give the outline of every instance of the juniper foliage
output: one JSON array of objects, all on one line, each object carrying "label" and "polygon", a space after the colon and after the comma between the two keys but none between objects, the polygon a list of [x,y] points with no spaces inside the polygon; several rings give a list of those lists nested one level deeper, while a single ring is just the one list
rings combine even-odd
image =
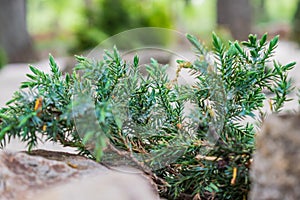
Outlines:
[{"label": "juniper foliage", "polygon": [[[27,74],[29,80],[22,83],[21,88],[0,112],[0,139],[2,148],[13,138],[18,138],[27,144],[29,152],[40,140],[57,142],[63,145],[78,148],[79,152],[95,160],[104,162],[109,148],[120,156],[126,157],[151,176],[159,186],[161,196],[171,199],[246,199],[250,183],[249,176],[252,154],[255,149],[255,133],[254,124],[242,122],[246,117],[255,117],[263,107],[264,101],[269,97],[271,112],[280,112],[286,101],[290,100],[287,96],[293,89],[288,73],[296,63],[282,65],[272,59],[278,43],[278,37],[273,38],[269,43],[265,34],[259,40],[256,35],[249,35],[249,41],[224,43],[213,33],[212,42],[213,50],[208,50],[195,36],[187,35],[198,58],[193,62],[178,60],[177,75],[184,68],[189,69],[196,81],[194,85],[179,85],[176,78],[171,81],[166,72],[168,66],[162,66],[154,60],[146,67],[148,75],[143,77],[139,71],[139,59],[136,55],[132,62],[125,62],[115,47],[112,52],[106,51],[100,62],[83,57],[76,57],[78,64],[73,74],[62,74],[51,55],[50,60],[51,74],[47,74],[30,65],[31,74]],[[187,103],[192,104],[194,112],[187,116],[184,110]],[[266,91],[272,95],[267,98]]]}]

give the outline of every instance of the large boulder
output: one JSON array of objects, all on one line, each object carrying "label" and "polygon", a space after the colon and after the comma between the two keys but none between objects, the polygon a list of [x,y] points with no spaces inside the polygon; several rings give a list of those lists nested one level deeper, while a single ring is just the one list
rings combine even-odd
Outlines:
[{"label": "large boulder", "polygon": [[131,171],[127,169],[125,170],[109,169],[100,164],[81,156],[62,152],[54,152],[42,150],[37,150],[29,154],[25,152],[10,152],[0,151],[0,199],[11,200],[54,200],[76,200],[87,199],[91,200],[95,199],[120,199],[129,200],[150,199],[148,200],[158,199],[158,196],[153,185],[150,180],[137,170]]},{"label": "large boulder", "polygon": [[300,115],[272,115],[264,123],[261,133],[258,134],[256,143],[257,147],[251,171],[252,185],[252,189],[250,195],[250,199],[255,200],[286,200],[290,199],[292,200],[300,199],[300,122]]}]

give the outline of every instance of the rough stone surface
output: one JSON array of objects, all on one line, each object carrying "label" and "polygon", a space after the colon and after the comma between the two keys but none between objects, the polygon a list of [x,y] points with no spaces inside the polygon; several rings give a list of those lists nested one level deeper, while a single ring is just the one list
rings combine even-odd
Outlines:
[{"label": "rough stone surface", "polygon": [[118,172],[110,172],[103,175],[103,174],[90,175],[75,181],[69,183],[62,186],[57,186],[40,194],[36,200],[70,200],[68,199],[77,200],[82,200],[86,199],[91,200],[96,200],[100,199],[107,200],[120,200],[153,200],[157,199],[151,191],[149,187],[144,187],[148,184],[145,179],[143,179],[136,174],[129,174]]},{"label": "rough stone surface", "polygon": [[281,115],[277,116],[273,115],[266,120],[261,133],[257,137],[257,149],[254,156],[254,160],[251,171],[252,185],[252,190],[250,194],[250,199],[255,200],[293,200],[300,199],[300,122],[300,115]]},{"label": "rough stone surface", "polygon": [[158,197],[149,181],[138,172],[132,173],[128,170],[111,170],[95,162],[84,157],[72,154],[60,152],[54,152],[42,150],[35,150],[30,155],[24,152],[10,152],[0,151],[0,200],[53,200],[66,200],[70,199],[75,200],[87,199],[91,200],[96,199],[122,199],[126,200],[153,199],[157,199]]}]

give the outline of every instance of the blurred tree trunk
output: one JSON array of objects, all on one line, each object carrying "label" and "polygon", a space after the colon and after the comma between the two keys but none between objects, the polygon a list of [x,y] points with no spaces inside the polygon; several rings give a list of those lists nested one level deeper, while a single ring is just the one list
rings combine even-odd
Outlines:
[{"label": "blurred tree trunk", "polygon": [[91,7],[93,2],[91,1],[93,0],[84,0],[85,6],[87,7]]},{"label": "blurred tree trunk", "polygon": [[229,29],[232,35],[235,39],[242,40],[247,39],[252,27],[252,8],[250,2],[250,0],[217,0],[217,24],[221,27],[223,27]]},{"label": "blurred tree trunk", "polygon": [[191,0],[185,0],[186,7],[187,6],[191,4]]},{"label": "blurred tree trunk", "polygon": [[9,62],[22,62],[32,60],[36,58],[35,53],[33,49],[32,41],[27,30],[26,15],[26,0],[0,0],[0,48],[2,48],[6,54]]},{"label": "blurred tree trunk", "polygon": [[294,15],[293,22],[293,28],[292,32],[293,31],[292,35],[293,39],[299,43],[300,43],[300,0],[298,0],[297,5],[297,7]]},{"label": "blurred tree trunk", "polygon": [[264,22],[268,20],[268,15],[266,11],[266,1],[264,0],[258,0],[256,7],[255,15],[257,23],[258,22]]},{"label": "blurred tree trunk", "polygon": [[254,10],[255,16],[254,14],[255,22],[256,23],[263,22],[267,22],[269,17],[268,14],[267,10],[266,9],[266,0],[253,0]]},{"label": "blurred tree trunk", "polygon": [[260,7],[262,11],[265,11],[266,5],[265,0],[260,0]]}]

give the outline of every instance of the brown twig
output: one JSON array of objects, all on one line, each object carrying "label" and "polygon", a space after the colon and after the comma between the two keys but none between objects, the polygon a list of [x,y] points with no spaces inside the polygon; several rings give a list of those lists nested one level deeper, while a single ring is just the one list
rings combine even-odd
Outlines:
[{"label": "brown twig", "polygon": [[[160,191],[166,191],[166,187],[170,186],[169,185],[165,180],[159,177],[154,173],[143,163],[138,160],[129,152],[120,150],[113,146],[112,144],[108,143],[107,146],[107,148],[116,153],[120,156],[128,159],[134,163],[137,167],[140,170],[146,175],[152,179],[156,185],[156,189]],[[106,165],[106,167],[110,167],[108,166]]]}]

